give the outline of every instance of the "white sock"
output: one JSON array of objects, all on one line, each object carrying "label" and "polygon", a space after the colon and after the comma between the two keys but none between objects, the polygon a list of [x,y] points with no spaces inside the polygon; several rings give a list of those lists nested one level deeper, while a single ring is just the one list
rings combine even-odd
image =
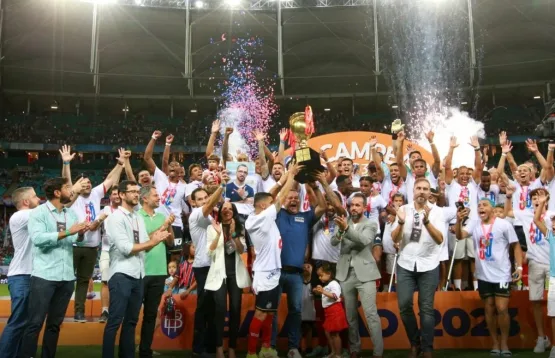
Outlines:
[{"label": "white sock", "polygon": [[477,291],[478,289],[478,281],[476,280],[473,281],[474,290]]},{"label": "white sock", "polygon": [[456,279],[452,280],[454,281],[455,288],[460,290],[461,289],[461,285],[462,281],[461,279]]},{"label": "white sock", "polygon": [[108,307],[102,307],[102,312],[109,312],[108,309]]}]

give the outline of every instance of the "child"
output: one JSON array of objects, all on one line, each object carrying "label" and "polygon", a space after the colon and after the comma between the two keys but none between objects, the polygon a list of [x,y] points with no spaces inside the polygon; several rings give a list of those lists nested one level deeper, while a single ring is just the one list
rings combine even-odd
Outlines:
[{"label": "child", "polygon": [[349,327],[348,326],[344,309],[341,300],[341,288],[338,282],[334,278],[334,273],[332,267],[326,263],[321,266],[317,272],[319,278],[322,283],[328,283],[325,287],[318,285],[314,290],[315,293],[322,294],[322,303],[325,313],[325,320],[323,325],[331,347],[332,347],[332,352],[329,357],[342,357],[342,346],[340,332]]},{"label": "child", "polygon": [[179,275],[178,288],[182,299],[186,299],[189,294],[195,294],[197,285],[194,275],[192,266],[193,264],[195,253],[195,246],[190,242],[183,245],[181,261],[179,267]]},{"label": "child", "polygon": [[168,269],[169,277],[165,279],[165,284],[164,291],[167,293],[168,297],[170,293],[173,294],[177,294],[179,290],[177,283],[179,278],[176,274],[177,272],[177,262],[175,261],[171,261],[168,265]]},{"label": "child", "polygon": [[302,328],[303,334],[305,338],[305,353],[308,353],[312,351],[312,342],[313,326],[316,318],[316,314],[314,304],[314,298],[311,287],[312,265],[309,263],[305,263],[303,266],[303,280],[302,303]]}]

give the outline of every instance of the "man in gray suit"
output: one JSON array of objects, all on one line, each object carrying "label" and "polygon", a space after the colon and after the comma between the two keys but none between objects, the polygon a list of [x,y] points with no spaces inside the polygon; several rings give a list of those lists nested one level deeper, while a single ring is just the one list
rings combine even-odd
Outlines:
[{"label": "man in gray suit", "polygon": [[344,299],[347,318],[349,326],[349,340],[351,352],[351,358],[357,358],[360,351],[360,339],[358,321],[358,298],[359,294],[374,348],[373,357],[383,357],[383,341],[381,323],[376,304],[376,282],[381,276],[376,262],[379,262],[382,251],[382,243],[380,238],[376,236],[378,228],[376,223],[366,218],[363,214],[366,207],[366,197],[358,192],[352,196],[349,212],[351,218],[337,217],[335,221],[339,229],[338,233],[331,238],[331,244],[335,246],[340,244],[340,255],[336,270],[336,278],[340,283]]}]

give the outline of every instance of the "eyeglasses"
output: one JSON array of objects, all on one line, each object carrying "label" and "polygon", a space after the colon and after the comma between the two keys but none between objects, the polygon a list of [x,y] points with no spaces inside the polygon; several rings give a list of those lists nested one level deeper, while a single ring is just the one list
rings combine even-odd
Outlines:
[{"label": "eyeglasses", "polygon": [[125,193],[138,194],[141,192],[138,190],[129,190],[127,191],[123,192]]}]

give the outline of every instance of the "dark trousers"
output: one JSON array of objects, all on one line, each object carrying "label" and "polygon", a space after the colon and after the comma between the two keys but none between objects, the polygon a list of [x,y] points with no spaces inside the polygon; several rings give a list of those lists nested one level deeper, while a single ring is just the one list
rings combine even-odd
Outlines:
[{"label": "dark trousers", "polygon": [[115,273],[109,280],[108,285],[110,294],[109,317],[104,331],[102,353],[102,358],[113,358],[115,355],[115,342],[118,329],[121,325],[119,348],[119,358],[135,358],[135,331],[142,302],[143,290],[143,279],[136,279],[121,273]]},{"label": "dark trousers", "polygon": [[28,323],[23,338],[20,357],[26,358],[33,357],[37,357],[37,347],[39,335],[46,318],[46,323],[43,337],[41,358],[51,358],[55,357],[59,335],[60,327],[64,319],[68,305],[72,295],[74,282],[72,281],[50,281],[35,277],[31,277],[30,284],[28,307]]},{"label": "dark trousers", "polygon": [[30,275],[14,275],[8,277],[8,286],[10,294],[11,304],[11,313],[0,339],[0,357],[17,357],[21,349],[22,338],[28,319],[28,301],[30,285]]},{"label": "dark trousers", "polygon": [[215,341],[216,335],[215,331],[213,298],[211,297],[211,293],[204,289],[209,269],[209,267],[203,267],[199,268],[193,268],[195,279],[197,283],[197,305],[195,313],[193,344],[193,352],[196,353],[201,354],[205,352],[211,353],[215,352]]},{"label": "dark trousers", "polygon": [[[412,347],[416,347],[420,346],[423,352],[433,352],[434,329],[435,327],[434,304],[435,291],[439,282],[439,266],[432,270],[424,272],[408,271],[397,264],[397,294],[400,313],[406,332],[409,341]],[[419,331],[413,307],[413,294],[418,287],[418,301],[420,321],[420,329]]]},{"label": "dark trousers", "polygon": [[75,314],[79,313],[84,314],[85,308],[85,304],[89,282],[92,276],[98,253],[98,248],[80,247],[75,246],[73,249],[74,269],[76,278],[75,297]]},{"label": "dark trousers", "polygon": [[227,276],[227,279],[222,282],[221,288],[213,293],[215,305],[215,315],[216,337],[216,346],[218,347],[223,346],[223,341],[226,313],[228,312],[227,307],[228,299],[227,301],[228,294],[229,296],[229,336],[229,348],[236,348],[238,334],[240,326],[240,321],[242,298],[242,290],[237,285],[235,274]]},{"label": "dark trousers", "polygon": [[164,290],[165,276],[145,276],[143,280],[143,318],[141,330],[141,338],[139,348],[139,356],[142,358],[152,358],[152,353],[151,346],[153,341],[153,337],[155,329],[155,325],[159,306]]}]

